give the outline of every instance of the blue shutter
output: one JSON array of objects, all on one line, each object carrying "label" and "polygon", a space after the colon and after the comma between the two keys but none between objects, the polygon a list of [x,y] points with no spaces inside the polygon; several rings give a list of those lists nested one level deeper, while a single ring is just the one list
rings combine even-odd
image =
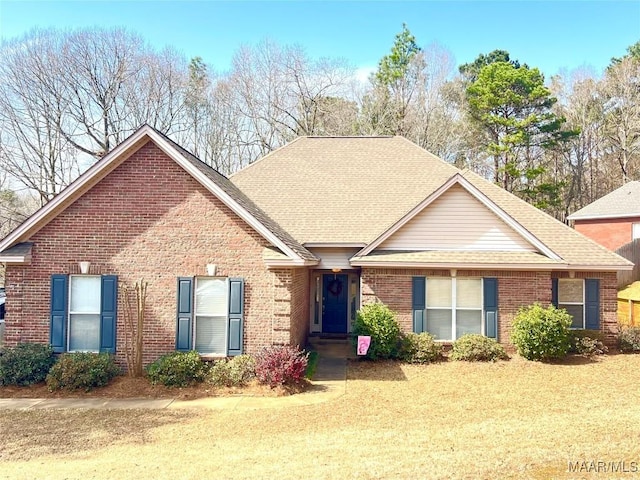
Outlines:
[{"label": "blue shutter", "polygon": [[68,312],[68,275],[56,274],[51,276],[50,330],[50,343],[54,352],[59,353],[66,351],[66,332]]},{"label": "blue shutter", "polygon": [[498,339],[498,278],[483,278],[483,286],[485,326],[485,333],[487,337]]},{"label": "blue shutter", "polygon": [[552,303],[557,309],[558,305],[558,278],[553,278],[551,279],[552,285]]},{"label": "blue shutter", "polygon": [[116,324],[117,302],[118,291],[117,286],[117,276],[111,275],[103,275],[101,281],[101,302],[100,325],[100,352],[115,353],[116,347]]},{"label": "blue shutter", "polygon": [[179,277],[177,287],[177,320],[176,343],[176,350],[181,351],[188,351],[192,349],[192,330],[193,308],[193,279],[190,277]]},{"label": "blue shutter", "polygon": [[425,319],[426,297],[426,277],[412,277],[412,300],[413,322],[413,331],[416,333],[421,333],[425,331]]},{"label": "blue shutter", "polygon": [[244,280],[241,278],[229,278],[229,316],[228,320],[229,324],[228,333],[228,349],[227,353],[230,357],[242,354],[243,338],[243,323],[244,301]]},{"label": "blue shutter", "polygon": [[599,279],[585,279],[585,329],[599,330],[600,328],[599,314],[600,306],[600,298]]}]

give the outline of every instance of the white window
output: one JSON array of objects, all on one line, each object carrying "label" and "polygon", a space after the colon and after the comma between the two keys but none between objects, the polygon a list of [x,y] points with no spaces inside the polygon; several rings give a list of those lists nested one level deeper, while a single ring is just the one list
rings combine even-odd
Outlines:
[{"label": "white window", "polygon": [[428,278],[426,282],[426,331],[433,335],[437,340],[452,341],[467,333],[483,334],[482,309],[483,311],[482,279],[454,278]]},{"label": "white window", "polygon": [[563,308],[572,316],[572,323],[570,328],[576,328],[581,329],[585,328],[584,289],[584,279],[558,279],[558,308]]},{"label": "white window", "polygon": [[98,352],[100,347],[101,276],[70,276],[69,299],[69,311],[68,330],[69,328],[67,351],[72,352],[77,351]]},{"label": "white window", "polygon": [[226,355],[226,342],[227,338],[229,285],[227,278],[215,277],[196,278],[195,299],[195,309],[194,340],[195,350],[204,355]]},{"label": "white window", "polygon": [[633,223],[632,226],[632,240],[634,240],[640,238],[640,223]]}]

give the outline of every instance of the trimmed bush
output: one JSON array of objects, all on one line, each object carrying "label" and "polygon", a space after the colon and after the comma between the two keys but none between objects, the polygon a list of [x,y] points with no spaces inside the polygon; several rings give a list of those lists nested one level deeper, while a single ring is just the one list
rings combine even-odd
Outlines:
[{"label": "trimmed bush", "polygon": [[457,361],[490,361],[505,360],[509,358],[503,347],[494,339],[478,334],[465,334],[459,338],[453,343],[450,358]]},{"label": "trimmed bush", "polygon": [[402,337],[400,328],[395,315],[387,306],[381,303],[371,303],[363,306],[357,313],[356,319],[353,324],[352,335],[352,343],[357,350],[357,338],[359,335],[371,337],[371,344],[365,357],[371,360],[397,358],[399,355],[402,342]]},{"label": "trimmed bush", "polygon": [[54,356],[53,351],[49,345],[33,343],[24,343],[11,347],[7,347],[0,349],[0,385],[28,385],[38,383],[44,381],[51,368],[54,364],[56,360]]},{"label": "trimmed bush", "polygon": [[598,355],[602,355],[608,352],[608,348],[604,344],[605,335],[601,332],[596,330],[589,330],[580,329],[576,330],[570,330],[570,345],[569,352],[580,355],[586,358],[591,358]]},{"label": "trimmed bush", "polygon": [[202,361],[198,352],[192,350],[187,352],[172,352],[162,356],[145,368],[150,381],[154,384],[161,384],[170,387],[186,387],[204,381],[207,373],[207,365]]},{"label": "trimmed bush", "polygon": [[530,306],[521,308],[518,312],[512,324],[511,340],[516,347],[519,354],[528,360],[541,361],[565,357],[569,349],[570,344],[569,327],[571,323],[571,316],[563,309],[558,309],[551,305],[544,309],[539,303]]},{"label": "trimmed bush", "polygon": [[223,359],[216,361],[211,365],[206,377],[206,382],[212,385],[222,387],[236,387],[243,386],[250,382],[255,376],[256,362],[254,358],[248,355],[240,355],[229,359]]},{"label": "trimmed bush", "polygon": [[417,363],[424,364],[439,361],[443,359],[443,345],[435,342],[433,336],[428,333],[424,332],[419,334],[413,333],[408,333],[403,337],[400,357],[404,361],[411,363]]},{"label": "trimmed bush", "polygon": [[302,351],[297,347],[287,345],[266,347],[256,356],[256,377],[262,383],[268,385],[272,388],[279,386],[291,386],[303,383],[308,360],[308,354]]},{"label": "trimmed bush", "polygon": [[47,385],[51,391],[61,389],[71,390],[82,389],[88,391],[95,387],[99,387],[108,384],[110,380],[121,373],[120,369],[116,364],[113,356],[107,353],[89,353],[80,352],[62,354],[55,365],[51,369],[46,378]]},{"label": "trimmed bush", "polygon": [[618,336],[618,346],[621,351],[627,353],[633,353],[640,352],[640,327],[624,327],[619,331]]}]

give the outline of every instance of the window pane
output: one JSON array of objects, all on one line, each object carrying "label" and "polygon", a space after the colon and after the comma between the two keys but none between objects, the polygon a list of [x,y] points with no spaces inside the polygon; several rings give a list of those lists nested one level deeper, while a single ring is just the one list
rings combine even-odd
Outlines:
[{"label": "window pane", "polygon": [[228,288],[226,279],[220,278],[198,278],[196,282],[196,314],[215,316],[227,316],[227,308]]},{"label": "window pane", "polygon": [[215,354],[226,355],[226,317],[198,316],[196,320],[195,350],[202,354]]},{"label": "window pane", "polygon": [[440,279],[436,278],[429,278],[426,283],[427,297],[427,307],[451,307],[451,279],[447,278]]},{"label": "window pane", "polygon": [[570,328],[584,328],[584,320],[583,305],[565,305],[559,304],[559,308],[563,308],[567,310],[567,311],[572,317],[572,323]]},{"label": "window pane", "polygon": [[465,334],[482,334],[482,312],[479,310],[456,310],[456,339]]},{"label": "window pane", "polygon": [[582,279],[559,279],[558,286],[558,303],[583,303],[583,285],[584,283]]},{"label": "window pane", "polygon": [[427,311],[427,326],[426,331],[434,336],[437,340],[452,340],[452,314],[451,310],[429,309]]},{"label": "window pane", "polygon": [[475,308],[482,309],[482,281],[479,279],[457,279],[456,284],[456,306],[466,308]]},{"label": "window pane", "polygon": [[100,323],[100,315],[78,314],[71,314],[69,321],[69,351],[99,351],[100,333],[99,329]]},{"label": "window pane", "polygon": [[71,276],[70,309],[71,312],[80,313],[100,313],[101,278],[97,276]]}]

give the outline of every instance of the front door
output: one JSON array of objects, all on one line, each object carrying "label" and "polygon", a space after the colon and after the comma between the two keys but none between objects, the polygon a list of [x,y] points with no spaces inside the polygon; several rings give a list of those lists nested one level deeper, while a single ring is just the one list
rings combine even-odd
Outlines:
[{"label": "front door", "polygon": [[348,275],[344,274],[325,274],[323,277],[323,288],[322,293],[323,297],[322,318],[322,331],[325,333],[347,333],[348,292]]}]

